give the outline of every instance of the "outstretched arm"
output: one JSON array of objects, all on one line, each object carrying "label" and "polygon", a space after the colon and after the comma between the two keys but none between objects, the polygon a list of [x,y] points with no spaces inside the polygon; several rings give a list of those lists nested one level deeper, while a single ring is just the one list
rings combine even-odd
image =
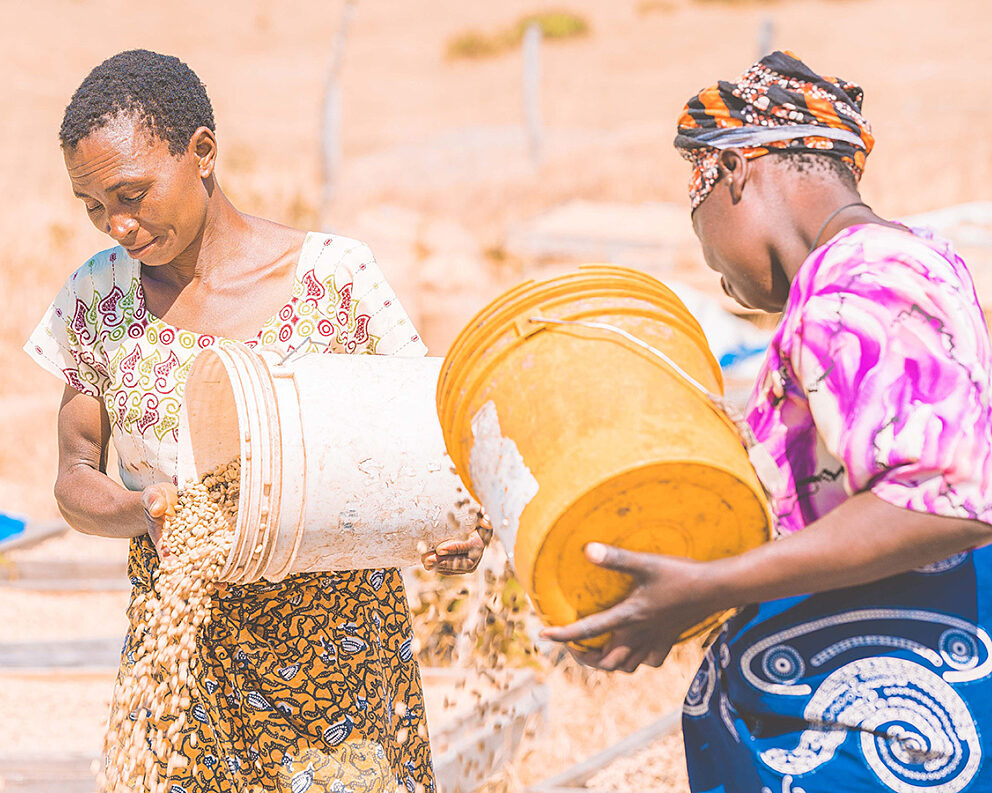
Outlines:
[{"label": "outstretched arm", "polygon": [[955,553],[992,542],[992,526],[979,521],[938,516],[896,507],[866,491],[855,496],[801,531],[745,553],[710,562],[631,552],[594,543],[585,548],[589,560],[603,567],[632,575],[636,584],[628,597],[613,607],[567,626],[546,629],[542,635],[556,641],[581,641],[613,631],[613,637],[601,652],[577,654],[584,663],[608,670],[633,671],[641,662],[659,666],[682,631],[715,613],[745,604],[865,584],[947,558]]}]

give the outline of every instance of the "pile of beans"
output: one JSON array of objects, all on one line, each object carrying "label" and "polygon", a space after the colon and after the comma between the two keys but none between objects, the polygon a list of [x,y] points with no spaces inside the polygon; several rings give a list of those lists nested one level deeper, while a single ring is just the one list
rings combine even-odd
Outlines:
[{"label": "pile of beans", "polygon": [[[102,789],[110,793],[138,790],[166,793],[169,777],[186,766],[187,759],[175,750],[185,729],[192,702],[191,685],[197,662],[196,648],[198,635],[210,619],[212,599],[217,590],[217,582],[232,545],[237,512],[241,464],[237,460],[214,470],[181,489],[175,516],[166,520],[163,541],[166,550],[153,577],[153,586],[146,594],[135,594],[130,608],[137,611],[139,631],[133,639],[134,666],[119,677],[105,743],[106,762]],[[195,732],[187,739],[195,746]]]},{"label": "pile of beans", "polygon": [[605,768],[601,769],[584,784],[586,788],[598,791],[615,791],[619,793],[626,791],[644,791],[655,790],[676,793],[689,790],[683,741],[681,731],[657,740],[633,754],[618,758]]}]

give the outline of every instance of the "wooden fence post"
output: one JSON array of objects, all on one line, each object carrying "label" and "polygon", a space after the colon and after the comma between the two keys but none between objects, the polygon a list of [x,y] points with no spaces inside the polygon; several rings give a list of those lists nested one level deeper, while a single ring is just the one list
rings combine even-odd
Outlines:
[{"label": "wooden fence post", "polygon": [[340,78],[348,37],[357,6],[359,0],[345,0],[337,33],[333,47],[331,62],[325,89],[321,120],[321,149],[322,183],[320,221],[322,228],[328,227],[330,206],[336,194],[337,182],[341,166],[341,117]]},{"label": "wooden fence post", "polygon": [[758,58],[759,60],[772,52],[774,31],[774,19],[770,16],[763,17],[758,30],[757,40]]},{"label": "wooden fence post", "polygon": [[523,92],[524,118],[529,151],[535,168],[540,168],[543,154],[543,136],[540,101],[540,82],[541,74],[540,51],[543,35],[540,25],[536,22],[531,22],[526,28],[523,38]]}]

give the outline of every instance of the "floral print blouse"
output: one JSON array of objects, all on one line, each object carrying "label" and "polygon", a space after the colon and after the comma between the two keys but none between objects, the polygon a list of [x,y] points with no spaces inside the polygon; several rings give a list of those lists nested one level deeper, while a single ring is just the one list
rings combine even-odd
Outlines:
[{"label": "floral print blouse", "polygon": [[[37,362],[79,392],[102,399],[109,417],[122,480],[129,489],[138,490],[160,481],[176,481],[179,415],[185,382],[197,352],[214,344],[232,344],[232,340],[177,328],[154,316],[146,307],[140,277],[141,265],[118,246],[99,253],[71,275],[24,347]],[[291,299],[245,344],[311,351],[421,356],[427,350],[375,261],[367,245],[345,237],[310,232],[300,253]]]}]

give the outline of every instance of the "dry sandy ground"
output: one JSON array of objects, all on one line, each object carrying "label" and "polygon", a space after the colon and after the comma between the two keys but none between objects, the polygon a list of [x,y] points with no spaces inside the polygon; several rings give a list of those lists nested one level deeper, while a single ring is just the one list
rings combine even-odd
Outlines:
[{"label": "dry sandy ground", "polygon": [[[752,61],[761,20],[774,20],[774,45],[791,48],[816,68],[862,82],[878,141],[863,184],[864,196],[883,214],[907,214],[959,202],[992,198],[992,109],[984,99],[992,90],[992,23],[987,0],[785,0],[764,3],[702,0],[565,0],[552,4],[585,14],[593,31],[586,39],[544,47],[542,77],[545,159],[538,169],[529,161],[521,132],[520,59],[517,53],[479,62],[448,62],[443,56],[447,40],[470,27],[491,31],[546,5],[538,0],[487,3],[458,0],[360,0],[342,77],[343,163],[337,197],[321,219],[318,116],[341,0],[224,0],[203,4],[182,0],[139,4],[116,0],[39,0],[2,5],[0,30],[0,232],[4,241],[0,254],[0,508],[51,518],[58,385],[20,353],[20,345],[63,280],[91,252],[108,246],[69,194],[56,139],[62,108],[88,69],[115,51],[140,46],[175,53],[189,62],[206,82],[214,102],[221,145],[220,182],[242,208],[302,227],[326,226],[369,241],[438,355],[470,313],[539,263],[501,258],[507,228],[566,199],[685,202],[686,167],[670,147],[675,117],[688,95],[717,78],[731,78]],[[1,640],[109,634],[122,629],[122,596],[54,596],[14,594],[0,588]],[[0,746],[17,730],[31,736],[32,698],[26,688],[12,695],[9,679],[0,679]],[[630,718],[645,723],[659,698],[647,672],[637,684],[617,683],[617,703],[649,702]],[[121,545],[75,537],[46,545],[43,554],[119,556]],[[547,751],[549,773],[625,732],[620,726],[563,752]],[[62,702],[99,703],[103,689],[46,690]],[[560,717],[547,734],[562,736],[582,719]],[[631,707],[619,705],[616,725],[639,727],[621,718]]]}]

